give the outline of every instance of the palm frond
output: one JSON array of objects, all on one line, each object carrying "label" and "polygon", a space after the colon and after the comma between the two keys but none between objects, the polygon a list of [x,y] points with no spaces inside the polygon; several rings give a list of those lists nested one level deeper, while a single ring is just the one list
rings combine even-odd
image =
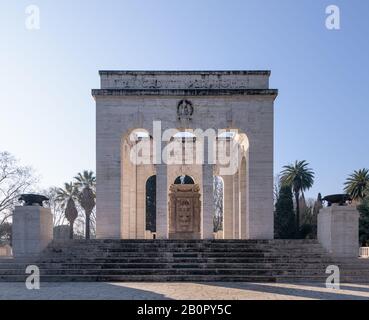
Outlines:
[{"label": "palm frond", "polygon": [[350,194],[351,198],[355,200],[360,200],[364,199],[368,194],[369,196],[369,169],[365,168],[357,170],[356,170],[351,174],[349,175],[344,184],[344,191],[349,194]]}]

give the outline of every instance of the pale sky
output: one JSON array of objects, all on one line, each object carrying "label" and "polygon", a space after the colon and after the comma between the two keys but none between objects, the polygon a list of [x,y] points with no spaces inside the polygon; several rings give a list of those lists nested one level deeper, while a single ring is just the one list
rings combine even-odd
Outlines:
[{"label": "pale sky", "polygon": [[[368,34],[369,28],[369,2],[360,0],[340,1],[307,0],[295,1],[199,0],[179,1],[175,0],[89,1],[85,0],[43,1],[1,0],[0,9],[0,150],[8,150],[27,165],[31,165],[42,176],[41,187],[60,185],[84,169],[95,169],[95,109],[90,90],[99,86],[98,69],[207,70],[232,69],[268,69],[272,71],[270,87],[279,89],[279,96],[275,103],[275,175],[283,166],[296,160],[307,160],[316,173],[315,185],[308,195],[315,197],[318,192],[325,194],[339,192],[347,175],[355,169],[369,166],[368,126],[369,54]],[[341,30],[328,30],[325,26],[326,6],[336,4],[341,10]],[[40,30],[27,30],[25,26],[26,8],[31,3],[40,8]]]}]

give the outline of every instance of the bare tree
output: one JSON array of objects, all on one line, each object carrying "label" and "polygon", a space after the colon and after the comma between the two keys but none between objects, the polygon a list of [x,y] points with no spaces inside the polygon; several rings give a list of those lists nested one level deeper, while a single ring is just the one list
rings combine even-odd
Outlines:
[{"label": "bare tree", "polygon": [[53,223],[54,227],[66,224],[66,218],[64,213],[65,207],[64,208],[64,203],[60,201],[59,196],[59,188],[55,187],[52,187],[48,189],[41,192],[50,199],[47,201],[47,205],[51,210],[53,214]]},{"label": "bare tree", "polygon": [[9,220],[12,215],[14,206],[20,194],[30,191],[34,187],[38,180],[34,175],[34,173],[31,167],[23,166],[20,165],[17,159],[8,152],[0,152],[0,225]]}]

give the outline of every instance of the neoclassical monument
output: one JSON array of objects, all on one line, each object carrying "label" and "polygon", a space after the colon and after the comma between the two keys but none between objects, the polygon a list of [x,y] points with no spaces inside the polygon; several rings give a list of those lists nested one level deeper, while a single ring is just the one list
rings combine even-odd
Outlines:
[{"label": "neoclassical monument", "polygon": [[269,89],[269,71],[100,71],[101,89],[93,89],[92,94],[96,101],[97,205],[97,238],[149,239],[154,237],[162,239],[210,239],[215,237],[213,223],[215,213],[213,187],[215,175],[223,184],[223,231],[217,233],[217,238],[232,239],[273,239],[273,104],[278,92],[274,89]]}]

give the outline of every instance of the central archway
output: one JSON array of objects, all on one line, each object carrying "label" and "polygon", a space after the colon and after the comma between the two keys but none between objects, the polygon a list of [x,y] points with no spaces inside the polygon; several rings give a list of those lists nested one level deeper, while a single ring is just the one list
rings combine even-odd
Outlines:
[{"label": "central archway", "polygon": [[201,239],[201,212],[200,189],[199,185],[194,183],[194,180],[188,176],[184,175],[176,178],[174,182],[170,187],[169,200],[169,239]]}]

